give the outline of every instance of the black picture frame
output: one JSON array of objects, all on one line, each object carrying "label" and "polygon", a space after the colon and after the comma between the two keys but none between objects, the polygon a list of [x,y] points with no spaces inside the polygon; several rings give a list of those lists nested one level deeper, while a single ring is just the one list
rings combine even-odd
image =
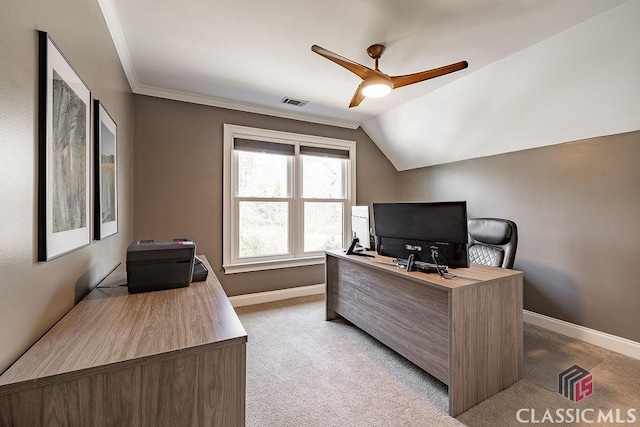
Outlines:
[{"label": "black picture frame", "polygon": [[46,32],[38,31],[38,38],[38,189],[38,261],[47,261],[89,244],[91,235],[91,143],[91,92],[67,59]]},{"label": "black picture frame", "polygon": [[94,223],[94,239],[100,240],[118,233],[118,202],[117,137],[117,125],[99,100],[94,100]]}]

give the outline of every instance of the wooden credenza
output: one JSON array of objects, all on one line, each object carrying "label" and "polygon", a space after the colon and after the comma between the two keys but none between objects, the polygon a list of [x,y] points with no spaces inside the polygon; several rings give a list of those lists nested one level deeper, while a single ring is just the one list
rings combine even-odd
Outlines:
[{"label": "wooden credenza", "polygon": [[[23,426],[54,425],[77,426],[243,426],[245,421],[246,349],[247,335],[219,282],[204,258],[210,272],[206,282],[191,283],[191,287],[130,295],[125,287],[96,288],[66,315],[0,377],[0,425]],[[126,283],[126,271],[121,264],[100,286]]]},{"label": "wooden credenza", "polygon": [[345,255],[343,251],[329,251],[326,255],[326,319],[331,320],[343,317],[449,386],[449,415],[456,416],[521,379],[523,372],[523,273],[518,271],[489,267],[473,264],[468,268],[450,270],[458,276],[454,279],[444,279],[437,275],[418,272],[408,272],[394,265],[391,258],[377,256],[373,258]]}]

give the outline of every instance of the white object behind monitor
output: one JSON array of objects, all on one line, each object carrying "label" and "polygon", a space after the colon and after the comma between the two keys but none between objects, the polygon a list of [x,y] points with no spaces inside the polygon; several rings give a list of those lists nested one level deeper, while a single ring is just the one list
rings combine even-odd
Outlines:
[{"label": "white object behind monitor", "polygon": [[357,237],[359,240],[359,244],[366,250],[370,250],[370,235],[369,214],[369,210],[368,206],[352,206],[352,229],[353,237]]}]

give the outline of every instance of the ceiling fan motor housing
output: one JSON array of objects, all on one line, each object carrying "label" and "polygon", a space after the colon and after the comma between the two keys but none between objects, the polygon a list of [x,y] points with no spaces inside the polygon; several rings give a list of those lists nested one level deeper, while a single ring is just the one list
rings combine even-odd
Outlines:
[{"label": "ceiling fan motor housing", "polygon": [[386,96],[393,88],[393,84],[390,78],[380,75],[372,75],[364,80],[361,91],[364,96],[373,98]]}]

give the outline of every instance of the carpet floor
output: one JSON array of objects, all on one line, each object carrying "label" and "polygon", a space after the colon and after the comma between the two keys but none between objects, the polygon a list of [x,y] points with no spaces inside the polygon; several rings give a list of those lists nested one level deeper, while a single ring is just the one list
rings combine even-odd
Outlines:
[{"label": "carpet floor", "polygon": [[[324,300],[322,296],[314,296],[237,308],[238,315],[248,334],[247,361],[246,425],[250,427],[321,426],[521,426],[515,414],[521,409],[521,418],[537,425],[563,425],[555,415],[552,423],[543,417],[547,408],[554,413],[558,408],[593,410],[587,412],[582,422],[569,425],[615,425],[608,421],[625,421],[625,425],[640,425],[640,361],[524,323],[524,379],[455,418],[448,416],[447,386],[349,323],[341,320],[328,322],[324,320]],[[594,380],[594,393],[576,404],[557,392],[557,374],[575,363],[592,373]],[[605,419],[597,420],[598,409],[604,412]],[[635,410],[636,422],[629,414],[629,410]]]}]

